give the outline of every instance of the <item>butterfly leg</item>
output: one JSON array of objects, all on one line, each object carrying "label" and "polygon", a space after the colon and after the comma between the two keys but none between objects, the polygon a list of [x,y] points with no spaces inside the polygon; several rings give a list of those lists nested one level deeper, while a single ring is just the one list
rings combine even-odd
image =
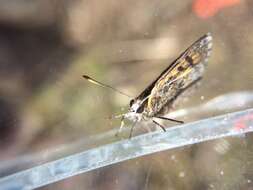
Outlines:
[{"label": "butterfly leg", "polygon": [[165,133],[166,131],[165,127],[154,120],[152,120],[154,124],[155,123],[158,127],[159,126]]},{"label": "butterfly leg", "polygon": [[132,126],[130,132],[129,139],[131,139],[133,132],[133,130],[137,122],[138,121],[135,121]]},{"label": "butterfly leg", "polygon": [[119,134],[122,130],[122,129],[124,126],[125,125],[124,120],[125,119],[123,114],[121,117],[121,123],[120,127],[116,133],[115,135],[117,138]]},{"label": "butterfly leg", "polygon": [[170,121],[183,124],[184,122],[185,121],[177,120],[173,119],[159,116],[155,117],[157,118]]}]

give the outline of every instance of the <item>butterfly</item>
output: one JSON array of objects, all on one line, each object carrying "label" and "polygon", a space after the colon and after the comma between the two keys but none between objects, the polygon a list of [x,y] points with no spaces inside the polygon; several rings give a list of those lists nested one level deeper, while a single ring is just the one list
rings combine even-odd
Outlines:
[{"label": "butterfly", "polygon": [[[165,127],[154,120],[156,118],[173,121],[173,122],[182,123],[184,122],[182,121],[164,117],[169,111],[176,99],[184,92],[199,81],[202,77],[212,50],[212,37],[209,32],[201,37],[196,41],[188,48],[163,71],[158,77],[135,98],[131,99],[128,112],[120,115],[121,119],[121,125],[119,131],[123,128],[125,119],[133,121],[133,124],[130,133],[130,138],[131,138],[134,126],[139,122],[144,121],[148,121],[152,120],[152,122],[159,126],[164,131],[166,131]],[[84,78],[91,82],[101,86],[110,88],[122,94],[126,95],[126,94],[110,86],[97,81],[94,79],[86,75],[83,75]]]}]

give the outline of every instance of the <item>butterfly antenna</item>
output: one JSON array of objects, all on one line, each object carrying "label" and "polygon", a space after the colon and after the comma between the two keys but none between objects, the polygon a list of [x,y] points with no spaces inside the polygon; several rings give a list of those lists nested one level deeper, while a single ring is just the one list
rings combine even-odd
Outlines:
[{"label": "butterfly antenna", "polygon": [[104,84],[86,75],[83,75],[83,79],[84,78],[88,81],[96,85],[107,88],[114,90],[114,91],[119,93],[130,98],[134,98],[133,97],[125,93],[120,91],[120,90],[113,88],[113,87],[106,84]]}]

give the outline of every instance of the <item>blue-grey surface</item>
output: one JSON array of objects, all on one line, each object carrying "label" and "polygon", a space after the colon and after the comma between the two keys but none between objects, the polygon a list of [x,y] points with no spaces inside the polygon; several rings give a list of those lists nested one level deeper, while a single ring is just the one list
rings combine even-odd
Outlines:
[{"label": "blue-grey surface", "polygon": [[8,176],[0,179],[0,189],[10,190],[19,189],[32,189],[56,182],[63,179],[82,173],[127,160],[153,153],[174,148],[201,142],[214,139],[241,134],[253,131],[253,109],[248,109],[248,110],[232,113],[199,121],[183,125],[176,127],[170,128],[164,133],[160,131],[138,136],[134,138],[125,140],[99,147],[92,149],[51,162]]}]

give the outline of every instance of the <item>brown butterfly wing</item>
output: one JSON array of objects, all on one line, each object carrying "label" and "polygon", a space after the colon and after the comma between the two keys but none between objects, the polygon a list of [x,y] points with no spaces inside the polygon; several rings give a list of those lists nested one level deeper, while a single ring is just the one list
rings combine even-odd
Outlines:
[{"label": "brown butterfly wing", "polygon": [[149,96],[147,103],[145,106],[145,111],[148,117],[152,117],[159,113],[159,111],[171,101],[173,101],[181,92],[183,90],[200,78],[202,76],[207,63],[208,57],[210,56],[212,45],[212,36],[208,33],[202,37],[194,43],[183,53],[160,75],[146,90],[151,92],[146,92],[146,96]]}]

